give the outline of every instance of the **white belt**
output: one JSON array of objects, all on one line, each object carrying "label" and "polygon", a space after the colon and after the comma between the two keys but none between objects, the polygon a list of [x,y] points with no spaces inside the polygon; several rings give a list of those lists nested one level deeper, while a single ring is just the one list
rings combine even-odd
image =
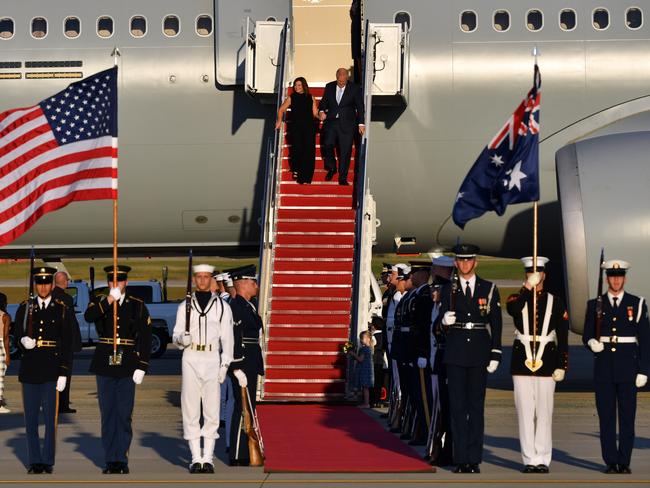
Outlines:
[{"label": "white belt", "polygon": [[601,336],[600,338],[600,342],[605,343],[633,343],[638,344],[637,338],[635,337],[631,337],[605,336]]},{"label": "white belt", "polygon": [[515,339],[521,341],[519,342],[525,343],[536,342],[542,344],[547,344],[551,342],[557,342],[556,337],[556,333],[557,332],[553,331],[549,334],[545,336],[537,335],[534,340],[533,335],[523,334],[518,331],[516,331],[515,335]]}]

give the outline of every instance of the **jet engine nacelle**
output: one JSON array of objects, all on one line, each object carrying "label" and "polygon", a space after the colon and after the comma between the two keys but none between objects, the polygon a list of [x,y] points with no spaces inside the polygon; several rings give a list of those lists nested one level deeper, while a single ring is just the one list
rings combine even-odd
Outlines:
[{"label": "jet engine nacelle", "polygon": [[627,276],[626,290],[635,295],[650,296],[650,131],[627,131],[586,139],[566,146],[556,152],[556,163],[559,201],[561,207],[567,295],[572,331],[580,333],[583,329],[587,299],[596,297],[601,247],[605,252],[605,259],[619,258],[631,262],[631,268]]}]

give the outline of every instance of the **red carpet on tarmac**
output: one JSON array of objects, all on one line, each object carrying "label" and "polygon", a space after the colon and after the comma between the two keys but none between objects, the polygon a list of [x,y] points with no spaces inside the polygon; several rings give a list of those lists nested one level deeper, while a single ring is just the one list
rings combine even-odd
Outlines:
[{"label": "red carpet on tarmac", "polygon": [[376,421],[356,407],[329,405],[304,405],[258,404],[257,411],[263,437],[266,458],[265,472],[432,472],[433,468],[420,459],[419,455]]}]

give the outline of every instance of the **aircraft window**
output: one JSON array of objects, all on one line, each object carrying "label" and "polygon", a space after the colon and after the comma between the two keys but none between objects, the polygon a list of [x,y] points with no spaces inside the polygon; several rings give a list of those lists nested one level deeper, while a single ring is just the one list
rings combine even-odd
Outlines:
[{"label": "aircraft window", "polygon": [[81,28],[79,19],[75,17],[67,17],[64,21],[64,34],[66,37],[71,39],[79,36]]},{"label": "aircraft window", "polygon": [[466,11],[461,13],[460,22],[460,26],[462,31],[467,32],[474,32],[477,27],[477,16],[475,12],[471,11]]},{"label": "aircraft window", "polygon": [[528,30],[533,31],[537,31],[542,29],[543,25],[543,13],[539,10],[530,10],[527,14],[527,26]]},{"label": "aircraft window", "polygon": [[133,37],[137,38],[141,38],[146,34],[147,30],[147,23],[146,19],[142,16],[135,16],[131,18],[130,25],[130,32]]},{"label": "aircraft window", "polygon": [[642,12],[639,8],[633,7],[626,10],[626,24],[628,28],[633,29],[638,29],[642,26],[643,22],[643,16]]},{"label": "aircraft window", "polygon": [[212,18],[208,15],[200,15],[196,20],[196,31],[198,35],[203,37],[208,36],[212,33],[213,27]]},{"label": "aircraft window", "polygon": [[495,30],[501,32],[507,31],[510,26],[510,15],[508,11],[503,10],[499,10],[494,13],[494,21],[493,25]]},{"label": "aircraft window", "polygon": [[0,38],[5,40],[10,39],[14,36],[14,21],[9,18],[2,18],[0,21]]},{"label": "aircraft window", "polygon": [[47,20],[41,17],[37,17],[32,19],[31,28],[31,34],[33,38],[37,39],[41,39],[46,37],[48,28]]},{"label": "aircraft window", "polygon": [[569,31],[575,29],[577,23],[576,20],[576,12],[571,9],[565,9],[560,12],[560,27],[562,30]]},{"label": "aircraft window", "polygon": [[165,36],[170,37],[174,37],[178,35],[180,31],[180,22],[179,18],[173,15],[168,15],[170,16],[165,17],[163,24],[163,32]]},{"label": "aircraft window", "polygon": [[608,28],[609,24],[609,14],[608,10],[601,8],[594,10],[593,15],[593,25],[596,30],[604,30]]},{"label": "aircraft window", "polygon": [[267,18],[266,21],[270,22],[274,22],[278,20],[275,17],[271,16]]},{"label": "aircraft window", "polygon": [[403,31],[409,31],[411,27],[411,17],[409,13],[408,12],[400,11],[401,12],[397,12],[394,16],[394,22],[397,23],[401,24],[402,26]]},{"label": "aircraft window", "polygon": [[110,38],[113,34],[114,30],[113,19],[107,16],[103,16],[98,19],[97,24],[97,33],[99,37],[106,38]]}]

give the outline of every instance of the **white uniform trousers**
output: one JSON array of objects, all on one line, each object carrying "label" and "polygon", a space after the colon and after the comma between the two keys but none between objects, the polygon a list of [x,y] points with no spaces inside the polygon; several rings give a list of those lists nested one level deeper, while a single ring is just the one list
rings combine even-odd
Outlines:
[{"label": "white uniform trousers", "polygon": [[[203,437],[207,439],[219,439],[218,431],[220,420],[220,384],[218,378],[220,367],[220,358],[218,352],[208,351],[196,351],[185,348],[182,359],[182,377],[181,402],[184,436],[184,440],[194,440]],[[201,411],[203,415],[203,427],[200,426]]]},{"label": "white uniform trousers", "polygon": [[552,421],[554,400],[555,382],[552,377],[538,377],[522,375],[513,375],[515,404],[518,417],[519,436],[523,462],[526,465],[544,465],[549,466],[552,458]]}]

